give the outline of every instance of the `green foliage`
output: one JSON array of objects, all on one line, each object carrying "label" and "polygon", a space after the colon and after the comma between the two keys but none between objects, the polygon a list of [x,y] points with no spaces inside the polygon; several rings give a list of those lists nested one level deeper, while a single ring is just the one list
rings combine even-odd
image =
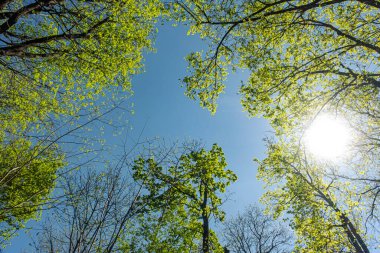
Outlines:
[{"label": "green foliage", "polygon": [[[94,108],[94,102],[109,91],[117,92],[116,86],[126,91],[131,91],[131,76],[141,71],[143,51],[152,49],[152,36],[155,21],[161,12],[161,4],[156,0],[144,2],[127,0],[117,1],[77,1],[43,1],[40,7],[32,7],[24,1],[12,1],[1,9],[19,16],[14,25],[0,29],[0,36],[5,39],[1,42],[0,55],[2,63],[0,67],[0,102],[1,106],[0,117],[2,127],[0,135],[4,137],[4,133],[14,134],[27,129],[46,129],[50,118],[58,117],[64,115],[76,116],[84,108]],[[10,19],[1,19],[3,27]],[[30,8],[30,11],[20,13],[23,8]]]},{"label": "green foliage", "polygon": [[178,2],[173,15],[179,20],[190,24],[190,33],[198,33],[210,43],[210,50],[201,57],[201,53],[192,53],[189,58],[190,75],[184,79],[187,89],[186,93],[193,99],[198,98],[203,106],[214,112],[216,105],[216,97],[223,89],[223,82],[228,68],[240,67],[249,70],[251,75],[248,81],[241,87],[242,105],[250,116],[263,116],[268,118],[277,131],[285,131],[294,124],[294,120],[302,118],[325,108],[337,108],[345,110],[376,113],[378,108],[379,69],[378,58],[380,52],[379,41],[375,38],[380,29],[376,21],[379,17],[378,9],[379,5],[370,1],[310,1],[306,0],[298,1],[216,1],[198,0]]},{"label": "green foliage", "polygon": [[49,198],[49,195],[54,187],[56,176],[56,171],[63,166],[63,158],[55,151],[37,145],[32,147],[31,143],[21,141],[17,141],[9,145],[1,146],[0,151],[0,224],[0,235],[3,240],[7,240],[16,231],[24,227],[24,223],[30,219],[34,219],[38,217],[39,211]]},{"label": "green foliage", "polygon": [[[78,134],[79,129],[85,130],[84,126],[99,119],[103,112],[116,107],[124,99],[132,93],[131,77],[143,70],[143,53],[152,50],[155,22],[162,13],[162,4],[155,0],[144,1],[118,0],[105,1],[69,0],[24,1],[20,0],[7,0],[0,2],[0,148],[1,180],[7,184],[1,185],[0,221],[10,227],[9,231],[21,228],[26,221],[38,217],[38,211],[54,187],[54,181],[57,169],[64,167],[63,147],[56,147],[63,143],[88,144],[85,136]],[[88,147],[74,147],[82,152],[86,152]],[[3,239],[8,240],[11,232],[2,234]],[[79,135],[73,141],[72,131]]]},{"label": "green foliage", "polygon": [[268,143],[268,155],[260,164],[258,178],[265,181],[268,190],[262,198],[276,218],[285,212],[293,217],[291,224],[297,235],[296,248],[298,252],[368,252],[368,242],[372,233],[365,229],[364,219],[370,210],[367,204],[373,200],[359,189],[357,185],[338,176],[338,168],[332,164],[322,164],[309,159],[299,146],[285,142]]},{"label": "green foliage", "polygon": [[[144,221],[142,227],[140,236],[146,240],[146,251],[153,252],[199,252],[202,236],[202,217],[208,219],[212,216],[219,220],[224,220],[224,213],[218,208],[222,203],[221,193],[225,192],[227,186],[236,179],[236,175],[230,170],[224,169],[227,165],[221,148],[214,144],[210,152],[204,149],[188,151],[178,158],[164,164],[162,160],[153,156],[147,159],[141,157],[135,161],[134,172],[134,178],[145,186],[146,194],[141,198],[142,203],[147,203],[147,213],[143,217]],[[215,235],[211,230],[209,244],[213,252],[223,252]],[[205,192],[207,192],[207,200],[205,201]]]},{"label": "green foliage", "polygon": [[[366,243],[372,240],[370,234],[378,234],[378,194],[379,184],[378,169],[380,112],[379,107],[379,65],[380,43],[376,36],[380,31],[378,21],[380,4],[376,1],[357,0],[353,1],[330,0],[312,1],[307,0],[281,1],[274,0],[264,1],[228,1],[190,0],[176,2],[172,7],[173,17],[180,22],[188,23],[190,34],[198,34],[210,44],[207,53],[193,53],[188,57],[190,73],[184,80],[187,95],[193,99],[199,99],[203,107],[215,112],[217,95],[222,92],[227,70],[237,68],[248,69],[251,77],[240,87],[241,103],[250,116],[262,116],[268,119],[280,140],[278,144],[269,144],[267,157],[260,166],[259,178],[265,181],[268,186],[268,192],[264,198],[277,215],[286,211],[292,215],[293,226],[297,233],[299,250],[307,252],[369,252]],[[338,164],[350,173],[340,172],[336,163],[325,164],[310,160],[304,155],[301,139],[306,128],[321,111],[333,112],[347,119],[358,138],[355,143],[355,155],[349,164]]]}]

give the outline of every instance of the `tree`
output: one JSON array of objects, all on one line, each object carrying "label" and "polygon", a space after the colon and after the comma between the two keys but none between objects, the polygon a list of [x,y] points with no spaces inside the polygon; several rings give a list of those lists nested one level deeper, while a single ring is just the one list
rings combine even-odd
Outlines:
[{"label": "tree", "polygon": [[47,252],[51,253],[60,252],[129,252],[130,246],[120,239],[128,240],[122,236],[126,234],[130,236],[130,232],[137,221],[135,218],[136,214],[140,212],[143,207],[139,205],[137,200],[141,192],[141,188],[127,176],[123,173],[125,164],[122,161],[117,167],[111,168],[104,168],[104,170],[91,168],[66,176],[58,184],[59,188],[63,189],[62,197],[57,205],[46,213],[47,217],[37,238],[37,242],[35,248],[35,252]]},{"label": "tree", "polygon": [[148,158],[141,157],[136,161],[134,169],[134,179],[143,184],[147,192],[142,200],[149,203],[149,216],[158,217],[153,223],[148,223],[149,229],[144,235],[147,242],[147,251],[152,252],[224,252],[210,226],[211,215],[217,220],[223,220],[224,214],[219,207],[222,203],[221,195],[230,183],[236,180],[236,175],[230,170],[224,169],[227,165],[221,148],[214,143],[210,151],[194,147],[186,147],[179,155],[167,153],[152,155]]},{"label": "tree", "polygon": [[102,156],[98,156],[95,162],[83,162],[70,170],[62,171],[55,181],[56,187],[48,204],[44,206],[44,217],[43,222],[34,226],[30,232],[34,232],[33,240],[34,252],[73,252],[134,252],[133,232],[141,225],[136,215],[144,212],[146,203],[140,202],[139,198],[142,194],[142,186],[137,184],[130,175],[134,160],[130,157],[139,153],[139,147],[146,142],[138,139],[131,143],[124,141],[124,149],[112,152],[113,160],[107,159],[102,161]]},{"label": "tree", "polygon": [[285,212],[293,216],[291,224],[297,234],[297,246],[299,251],[304,252],[368,252],[376,247],[378,240],[378,231],[371,227],[378,228],[378,219],[371,219],[373,215],[378,216],[378,210],[374,210],[372,205],[378,205],[378,200],[373,197],[371,187],[361,187],[353,181],[349,181],[336,174],[343,168],[333,163],[321,163],[311,159],[307,152],[297,145],[292,145],[288,142],[268,143],[268,157],[261,162],[259,169],[259,177],[265,181],[268,187],[275,186],[265,194],[264,199],[268,206],[272,206],[275,216]]},{"label": "tree", "polygon": [[288,229],[283,225],[275,221],[269,215],[265,215],[260,208],[253,206],[249,206],[244,212],[231,219],[227,220],[223,226],[223,236],[228,248],[231,252],[238,253],[254,252],[259,253],[280,253],[291,252],[290,247],[292,241],[292,237]]},{"label": "tree", "polygon": [[[123,0],[119,1],[55,0],[35,0],[31,1],[13,0],[0,1],[0,155],[1,172],[0,176],[2,195],[12,185],[18,189],[12,193],[13,198],[3,197],[0,210],[9,221],[15,222],[12,226],[19,227],[31,217],[35,217],[54,186],[55,173],[66,166],[73,155],[68,153],[72,148],[60,144],[73,143],[80,143],[79,152],[85,153],[89,150],[84,146],[90,139],[83,135],[79,137],[74,134],[95,121],[105,120],[104,115],[115,108],[119,108],[120,104],[131,92],[131,76],[142,71],[142,56],[144,51],[151,50],[155,23],[161,12],[161,4],[157,1],[139,1]],[[10,211],[9,207],[15,205],[15,200],[20,205],[26,201],[34,206],[22,218]],[[30,186],[21,182],[41,182],[45,184]],[[30,194],[39,190],[39,195],[29,200]],[[11,161],[9,157],[17,157],[17,161]],[[2,217],[1,222],[6,222]]]},{"label": "tree", "polygon": [[[247,82],[241,86],[242,104],[250,116],[263,116],[269,120],[279,139],[279,144],[270,143],[268,147],[268,158],[261,163],[259,176],[270,186],[277,186],[277,190],[269,191],[266,198],[276,203],[275,213],[285,210],[292,214],[300,248],[304,246],[311,251],[347,251],[368,252],[371,235],[378,233],[378,209],[379,183],[378,168],[380,116],[379,111],[379,42],[376,35],[380,28],[378,23],[380,3],[376,1],[358,0],[353,1],[337,0],[294,1],[290,0],[256,1],[215,1],[198,0],[194,1],[177,1],[172,6],[174,18],[189,24],[191,33],[197,33],[209,42],[210,48],[205,54],[198,52],[189,55],[190,75],[184,78],[187,96],[200,100],[202,106],[215,112],[217,96],[225,89],[223,83],[229,69],[243,68],[249,70],[251,74]],[[340,166],[333,162],[329,164],[318,163],[303,153],[302,134],[319,113],[327,111],[345,117],[357,134],[354,159]],[[342,173],[342,167],[351,173]]]},{"label": "tree", "polygon": [[[86,146],[93,144],[89,138],[80,134],[87,131],[86,127],[90,126],[94,127],[105,124],[101,121],[106,120],[106,115],[110,114],[118,108],[112,105],[110,109],[104,112],[88,115],[89,119],[84,122],[69,118],[67,122],[63,122],[59,130],[52,132],[46,136],[33,136],[33,140],[28,140],[28,135],[24,138],[14,138],[5,143],[0,144],[0,187],[1,191],[0,206],[0,244],[2,248],[7,245],[10,238],[16,235],[18,231],[25,228],[25,223],[31,219],[38,220],[41,216],[42,211],[53,207],[57,201],[57,197],[54,190],[56,185],[56,181],[60,181],[67,173],[72,173],[98,157],[104,152],[104,145],[99,147],[95,150]],[[74,121],[81,124],[77,125],[69,124]]]}]

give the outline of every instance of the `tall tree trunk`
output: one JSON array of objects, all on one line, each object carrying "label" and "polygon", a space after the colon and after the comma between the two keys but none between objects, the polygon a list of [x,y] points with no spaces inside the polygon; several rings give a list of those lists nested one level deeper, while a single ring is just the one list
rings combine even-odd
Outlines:
[{"label": "tall tree trunk", "polygon": [[206,184],[204,184],[203,198],[202,207],[203,232],[202,237],[203,238],[202,245],[202,253],[210,253],[209,242],[209,219],[207,209],[208,193],[208,189]]}]

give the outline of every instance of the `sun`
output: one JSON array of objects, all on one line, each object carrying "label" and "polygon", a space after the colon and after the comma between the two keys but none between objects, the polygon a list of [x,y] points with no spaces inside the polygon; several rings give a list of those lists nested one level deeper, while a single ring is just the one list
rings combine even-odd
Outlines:
[{"label": "sun", "polygon": [[315,118],[315,119],[305,133],[304,142],[308,150],[317,158],[325,160],[332,160],[342,158],[346,156],[349,150],[349,145],[352,140],[352,132],[346,121],[340,118],[327,114],[322,114]]}]

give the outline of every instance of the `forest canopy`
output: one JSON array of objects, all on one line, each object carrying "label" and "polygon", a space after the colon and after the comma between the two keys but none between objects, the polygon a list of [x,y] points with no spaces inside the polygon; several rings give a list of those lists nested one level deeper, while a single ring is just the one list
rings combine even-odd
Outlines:
[{"label": "forest canopy", "polygon": [[[36,252],[161,252],[217,253],[254,251],[259,252],[350,252],[369,253],[380,246],[380,179],[379,175],[380,117],[379,99],[380,79],[380,2],[376,0],[201,0],[145,1],[119,0],[2,0],[0,4],[0,245],[5,246],[30,221],[44,217],[34,245]],[[186,95],[214,114],[230,73],[243,70],[250,74],[239,86],[241,108],[250,117],[265,117],[274,131],[266,140],[266,155],[256,160],[257,178],[264,183],[265,192],[260,199],[265,208],[253,207],[225,221],[224,202],[228,200],[226,189],[237,180],[236,171],[227,167],[227,155],[218,144],[208,146],[196,142],[164,147],[153,140],[130,139],[120,112],[129,110],[124,104],[133,94],[132,79],[144,70],[144,56],[152,50],[159,25],[188,27],[188,35],[197,35],[206,45],[206,51],[194,51],[187,56],[188,71],[181,81]],[[329,119],[317,128],[326,130],[313,138],[322,140],[338,121],[346,127],[347,142],[340,152],[319,145],[331,154],[327,157],[319,156],[311,150],[306,140],[310,131],[323,116]],[[116,129],[124,135],[115,146],[117,150],[106,154],[102,137],[104,130]],[[229,130],[222,123],[223,141]],[[177,121],[168,130],[182,129]],[[338,126],[334,133],[338,135],[344,131]],[[172,102],[168,108],[182,109]],[[155,111],[168,109],[160,105]],[[236,141],[244,146],[242,138]],[[103,136],[110,137],[112,130]]]}]

